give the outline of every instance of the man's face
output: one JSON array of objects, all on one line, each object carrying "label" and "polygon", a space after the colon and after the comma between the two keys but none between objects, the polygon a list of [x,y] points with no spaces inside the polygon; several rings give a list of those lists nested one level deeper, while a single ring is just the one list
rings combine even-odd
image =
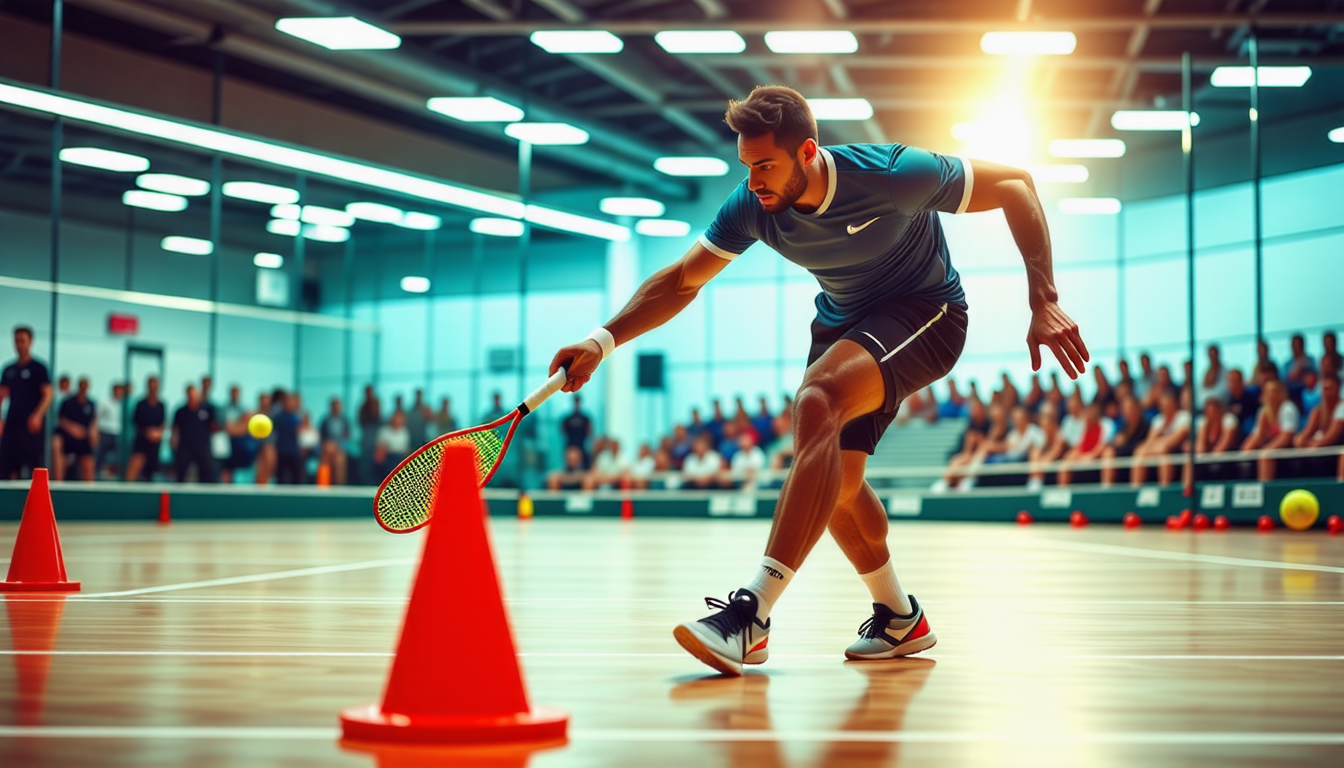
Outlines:
[{"label": "man's face", "polygon": [[78,392],[81,397],[86,397],[89,389],[89,381],[86,379],[80,379],[78,383]]},{"label": "man's face", "polygon": [[1333,402],[1338,400],[1340,392],[1340,382],[1336,379],[1325,379],[1322,384],[1322,395],[1324,400]]},{"label": "man's face", "polygon": [[31,335],[25,331],[14,332],[14,344],[16,352],[19,357],[27,357],[31,349],[32,339]]},{"label": "man's face", "polygon": [[343,409],[342,401],[338,398],[333,398],[331,402],[331,413],[334,415],[340,415]]},{"label": "man's face", "polygon": [[199,396],[198,391],[195,386],[188,386],[186,391],[188,407],[191,408],[195,408],[199,403]]},{"label": "man's face", "polygon": [[749,169],[748,188],[758,199],[763,208],[770,214],[780,214],[792,207],[807,189],[807,178],[805,170],[797,157],[798,153],[791,153],[775,144],[773,133],[750,139],[738,136],[739,161]]},{"label": "man's face", "polygon": [[231,403],[236,404],[240,402],[241,393],[240,388],[236,387],[231,387],[230,393]]},{"label": "man's face", "polygon": [[156,396],[159,389],[159,379],[151,377],[147,381],[147,391],[152,396]]},{"label": "man's face", "polygon": [[1238,370],[1234,370],[1229,373],[1228,381],[1229,385],[1229,390],[1232,394],[1240,396],[1244,388],[1244,379],[1242,373]]}]

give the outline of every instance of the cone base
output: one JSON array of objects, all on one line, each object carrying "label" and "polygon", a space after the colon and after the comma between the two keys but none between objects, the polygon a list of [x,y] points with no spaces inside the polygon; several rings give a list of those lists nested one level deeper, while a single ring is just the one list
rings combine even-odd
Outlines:
[{"label": "cone base", "polygon": [[81,583],[76,581],[44,582],[0,581],[0,592],[43,592],[66,591],[80,591]]},{"label": "cone base", "polygon": [[389,714],[382,712],[376,703],[344,709],[340,716],[344,738],[364,742],[392,742],[436,744],[499,743],[556,740],[565,738],[569,715],[565,711],[544,707],[535,707],[529,712],[500,716],[446,716]]}]

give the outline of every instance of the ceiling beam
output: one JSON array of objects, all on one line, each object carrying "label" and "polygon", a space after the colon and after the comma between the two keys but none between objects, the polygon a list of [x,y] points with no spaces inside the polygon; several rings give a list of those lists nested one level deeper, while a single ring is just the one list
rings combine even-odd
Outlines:
[{"label": "ceiling beam", "polygon": [[[1139,71],[1132,63],[1116,68],[1107,90],[1108,96],[1121,98],[1125,100],[1131,98],[1137,86]],[[1126,46],[1126,56],[1136,61],[1141,55],[1150,34],[1150,26],[1141,24],[1132,31]],[[1102,108],[1096,108],[1089,119],[1085,135],[1092,136],[1098,133],[1106,116]],[[1142,13],[1147,17],[1156,16],[1164,0],[1145,0]]]},{"label": "ceiling beam", "polygon": [[[804,55],[748,54],[730,55],[708,54],[695,57],[702,63],[719,68],[780,66],[787,64],[802,66],[828,66],[833,63],[841,63],[849,69],[1000,69],[1003,65],[1003,57],[981,55],[947,56],[886,55],[851,54],[847,55]],[[1155,56],[1132,59],[1126,56],[1070,56],[1051,56],[1048,64],[1065,69],[1112,69],[1131,64],[1141,70],[1180,72],[1181,58],[1172,56],[1161,57]],[[1344,63],[1344,56],[1263,56],[1266,62],[1274,61],[1335,66]],[[1210,70],[1221,65],[1243,63],[1244,59],[1224,54],[1193,57],[1195,69]]]}]

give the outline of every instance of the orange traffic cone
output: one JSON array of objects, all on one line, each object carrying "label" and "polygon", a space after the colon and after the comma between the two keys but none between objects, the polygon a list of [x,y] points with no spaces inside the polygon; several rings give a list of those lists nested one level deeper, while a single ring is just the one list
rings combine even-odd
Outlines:
[{"label": "orange traffic cone", "polygon": [[329,464],[325,463],[321,463],[318,465],[315,483],[318,487],[329,487],[331,484],[331,468]]},{"label": "orange traffic cone", "polygon": [[8,595],[4,597],[9,623],[18,683],[18,725],[41,725],[41,716],[54,645],[65,603],[66,596]]},{"label": "orange traffic cone", "polygon": [[48,482],[48,471],[44,467],[33,470],[33,476],[15,543],[7,579],[0,583],[0,591],[79,591],[80,583],[67,580]]},{"label": "orange traffic cone", "polygon": [[[487,535],[475,468],[475,448],[468,444],[449,443],[444,446],[431,523],[382,703],[348,708],[340,714],[345,739],[360,741],[440,743],[541,741],[565,738],[568,713],[529,705]],[[470,617],[470,627],[454,623],[453,617]]]}]

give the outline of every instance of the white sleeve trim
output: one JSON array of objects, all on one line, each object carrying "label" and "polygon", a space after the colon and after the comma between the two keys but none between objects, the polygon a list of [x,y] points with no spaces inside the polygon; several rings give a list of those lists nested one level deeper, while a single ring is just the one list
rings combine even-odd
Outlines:
[{"label": "white sleeve trim", "polygon": [[970,203],[973,185],[973,172],[970,160],[967,158],[958,158],[963,166],[964,174],[964,186],[962,198],[956,213],[961,214],[966,211]]},{"label": "white sleeve trim", "polygon": [[703,233],[698,239],[698,243],[711,252],[723,259],[731,261],[741,254],[728,251],[712,243]]}]

